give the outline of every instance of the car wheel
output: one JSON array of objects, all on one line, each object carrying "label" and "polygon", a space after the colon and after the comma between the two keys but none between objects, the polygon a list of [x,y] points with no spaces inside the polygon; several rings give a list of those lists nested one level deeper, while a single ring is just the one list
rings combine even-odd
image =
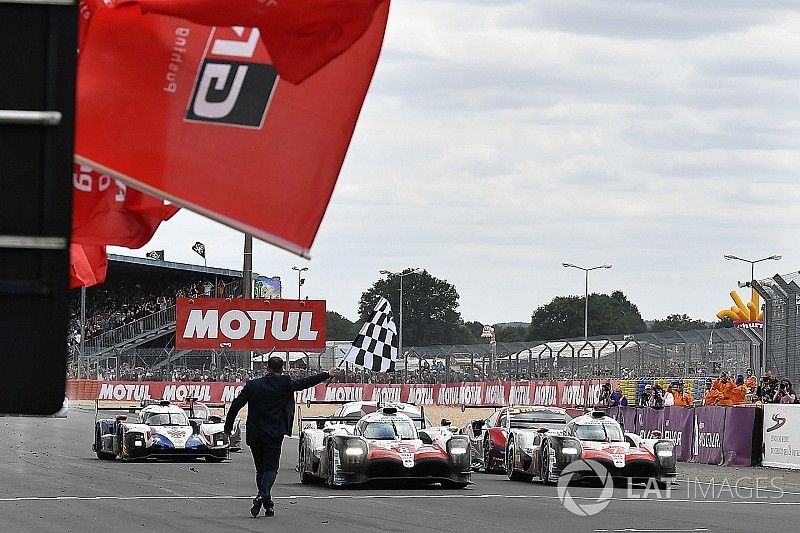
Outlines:
[{"label": "car wheel", "polygon": [[298,470],[301,483],[308,484],[313,482],[313,476],[307,472],[305,444],[303,440],[300,441]]},{"label": "car wheel", "polygon": [[512,438],[509,441],[506,452],[506,471],[508,479],[514,481],[530,481],[533,477],[528,474],[516,471],[515,468],[514,456],[515,452],[515,444]]},{"label": "car wheel", "polygon": [[540,463],[540,476],[544,484],[548,484],[553,483],[550,476],[551,464],[551,459],[550,454],[551,448],[550,443],[546,441],[542,449],[542,457]]},{"label": "car wheel", "polygon": [[335,469],[333,447],[329,446],[327,451],[328,457],[328,468],[326,478],[326,485],[330,488],[334,489],[338,486],[334,484],[335,474]]},{"label": "car wheel", "polygon": [[102,441],[99,427],[96,427],[95,436],[95,450],[97,458],[101,460],[113,460],[117,457],[115,453],[102,451],[101,444]]},{"label": "car wheel", "polygon": [[483,466],[484,472],[488,473],[492,473],[495,471],[491,464],[491,439],[487,437],[484,441],[483,448]]}]

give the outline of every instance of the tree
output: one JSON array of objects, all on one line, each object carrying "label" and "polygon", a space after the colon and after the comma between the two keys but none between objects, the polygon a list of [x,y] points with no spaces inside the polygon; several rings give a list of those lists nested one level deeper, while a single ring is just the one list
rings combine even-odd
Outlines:
[{"label": "tree", "polygon": [[[575,296],[555,297],[550,303],[540,307],[533,313],[526,337],[527,341],[552,340],[566,338],[582,337],[584,332],[584,298]],[[621,291],[615,291],[610,295],[591,293],[588,300],[588,336],[629,334],[647,331],[636,304],[632,304]]]},{"label": "tree", "polygon": [[[459,344],[475,342],[457,309],[459,297],[455,287],[447,281],[433,277],[424,269],[421,273],[405,275],[403,281],[403,346],[422,346],[438,344]],[[395,322],[400,328],[399,317],[400,313],[399,300],[400,274],[391,274],[385,278],[378,279],[369,289],[362,294],[359,304],[359,313],[362,321],[368,320],[379,298],[383,296],[390,302]],[[408,268],[404,273],[411,272]]]},{"label": "tree", "polygon": [[708,325],[707,323],[701,320],[691,319],[687,314],[672,314],[661,320],[655,320],[650,327],[650,332],[677,331],[687,331],[699,329],[707,329]]},{"label": "tree", "polygon": [[334,340],[353,341],[355,338],[360,328],[360,325],[333,311],[327,311],[326,315],[327,319],[327,340]]},{"label": "tree", "polygon": [[527,327],[495,327],[495,337],[497,342],[522,342],[526,340],[528,329]]}]

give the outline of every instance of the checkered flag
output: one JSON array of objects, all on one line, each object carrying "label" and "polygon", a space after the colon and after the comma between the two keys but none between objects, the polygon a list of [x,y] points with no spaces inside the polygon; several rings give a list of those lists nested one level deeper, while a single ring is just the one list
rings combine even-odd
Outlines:
[{"label": "checkered flag", "polygon": [[394,372],[398,355],[397,330],[393,317],[390,304],[385,298],[381,297],[368,321],[364,324],[345,357],[344,361],[378,372]]}]

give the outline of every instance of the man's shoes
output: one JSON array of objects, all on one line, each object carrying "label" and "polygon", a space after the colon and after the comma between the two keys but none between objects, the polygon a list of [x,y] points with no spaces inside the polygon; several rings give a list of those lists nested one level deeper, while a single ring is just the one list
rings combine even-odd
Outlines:
[{"label": "man's shoes", "polygon": [[265,516],[268,517],[272,517],[275,515],[274,511],[274,507],[266,507],[265,510]]},{"label": "man's shoes", "polygon": [[253,499],[253,504],[250,510],[250,512],[253,518],[257,517],[261,509],[262,505],[262,500],[260,496],[257,496],[257,497]]}]

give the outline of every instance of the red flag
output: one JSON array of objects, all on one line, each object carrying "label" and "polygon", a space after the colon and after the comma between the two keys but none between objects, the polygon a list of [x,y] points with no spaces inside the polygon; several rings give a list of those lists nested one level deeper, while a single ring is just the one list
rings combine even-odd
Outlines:
[{"label": "red flag", "polygon": [[258,28],[274,65],[282,79],[298,84],[352,46],[367,30],[377,9],[386,0],[230,0],[223,2],[219,0],[116,0],[116,6],[139,5],[143,13],[154,13],[182,18],[192,22],[209,26],[245,26]]},{"label": "red flag", "polygon": [[162,200],[143,193],[89,167],[75,164],[73,170],[73,219],[72,242],[81,244],[98,245],[115,245],[131,248],[139,248],[149,242],[161,222],[170,219],[179,209],[171,205],[165,205]]},{"label": "red flag", "polygon": [[[94,14],[80,58],[77,110],[76,159],[131,184],[299,254],[306,256],[316,234],[337,178],[380,52],[389,6],[388,0],[380,2],[360,40],[297,86],[279,77],[256,28],[211,28],[165,16],[141,15],[137,9],[97,9]],[[295,2],[306,6],[306,16],[313,21],[314,1]],[[289,33],[285,33],[286,49],[295,51]],[[322,14],[331,12],[330,1],[324,1]],[[301,12],[287,7],[287,13],[299,18]],[[228,10],[232,2],[221,4]]]},{"label": "red flag", "polygon": [[108,263],[105,246],[91,245],[84,245],[72,243],[70,249],[70,288],[75,288],[83,286],[87,287],[98,284],[102,284],[105,280],[106,276]]}]

